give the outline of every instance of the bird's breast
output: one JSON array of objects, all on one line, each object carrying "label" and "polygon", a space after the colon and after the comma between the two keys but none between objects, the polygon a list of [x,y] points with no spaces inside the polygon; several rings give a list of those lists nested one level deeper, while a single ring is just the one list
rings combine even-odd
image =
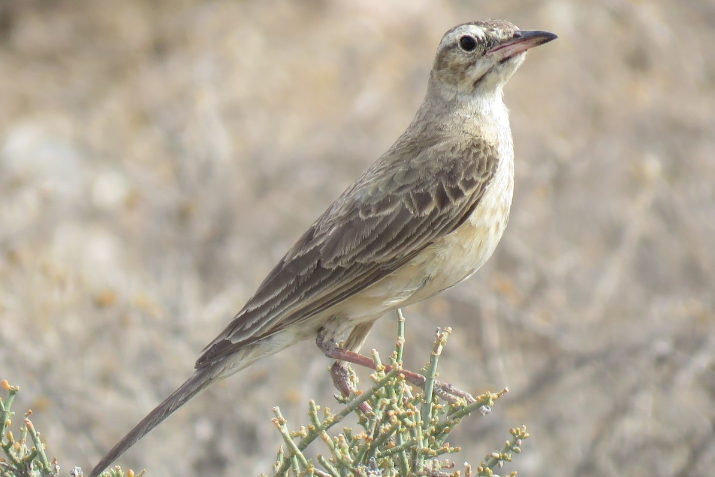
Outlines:
[{"label": "bird's breast", "polygon": [[351,326],[359,322],[373,320],[387,311],[421,301],[470,277],[487,261],[494,251],[507,225],[513,193],[513,153],[508,149],[501,155],[499,167],[477,206],[470,216],[459,228],[435,241],[409,262],[394,272],[340,305],[343,315],[350,318]]},{"label": "bird's breast", "polygon": [[503,234],[508,222],[513,193],[513,153],[507,151],[501,155],[499,166],[477,206],[468,219],[456,230],[437,241],[429,247],[431,256],[425,256],[425,271],[431,278],[426,293],[433,294],[453,286],[471,276],[491,257]]}]

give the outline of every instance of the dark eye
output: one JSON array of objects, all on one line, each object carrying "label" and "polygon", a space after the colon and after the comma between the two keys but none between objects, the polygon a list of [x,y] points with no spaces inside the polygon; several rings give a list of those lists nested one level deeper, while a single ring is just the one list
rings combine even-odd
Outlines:
[{"label": "dark eye", "polygon": [[459,47],[465,51],[470,52],[476,49],[477,45],[477,41],[471,36],[465,35],[459,39]]}]

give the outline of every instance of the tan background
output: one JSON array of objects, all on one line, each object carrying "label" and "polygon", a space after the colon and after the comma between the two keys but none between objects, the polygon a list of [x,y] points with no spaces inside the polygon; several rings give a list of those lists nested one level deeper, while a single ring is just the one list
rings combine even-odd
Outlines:
[{"label": "tan background", "polygon": [[[25,1],[0,3],[0,376],[24,389],[15,409],[33,408],[35,421],[65,471],[78,464],[87,470],[121,435],[189,375],[200,349],[220,331],[278,259],[312,220],[402,132],[422,100],[434,50],[443,32],[461,22],[490,17],[505,18],[525,28],[550,30],[561,38],[534,51],[507,88],[517,155],[516,194],[510,226],[492,261],[470,281],[407,312],[410,368],[423,365],[435,326],[451,325],[456,332],[442,361],[442,377],[472,391],[513,390],[490,417],[471,420],[453,442],[466,448],[456,461],[479,460],[507,437],[507,428],[527,423],[533,435],[515,467],[527,476],[706,476],[715,464],[715,295],[715,1],[575,0],[476,2],[380,1]],[[271,407],[278,404],[294,425],[304,421],[305,403],[311,397],[332,405],[327,361],[310,342],[252,367],[201,396],[150,435],[120,461],[158,477],[189,475],[254,475],[269,471],[280,439],[270,423]],[[367,344],[388,354],[394,338],[394,318],[383,318]]]}]

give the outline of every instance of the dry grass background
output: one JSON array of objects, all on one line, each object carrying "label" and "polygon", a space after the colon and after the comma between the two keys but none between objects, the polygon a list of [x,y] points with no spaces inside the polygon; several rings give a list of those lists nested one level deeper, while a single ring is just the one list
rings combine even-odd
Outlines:
[{"label": "dry grass background", "polygon": [[[476,277],[443,295],[407,310],[408,366],[420,368],[436,326],[450,325],[456,330],[442,362],[442,378],[477,392],[509,386],[512,391],[489,418],[473,420],[457,437],[465,459],[477,460],[505,438],[506,428],[526,423],[533,434],[517,466],[526,476],[706,476],[715,467],[715,293],[715,3],[711,0],[415,1],[143,1],[85,2],[29,0],[0,3],[0,376],[24,387],[17,408],[33,407],[36,425],[66,469],[79,464],[87,470],[123,433],[189,375],[200,349],[222,329],[272,266],[312,220],[400,134],[421,102],[432,57],[442,33],[459,22],[491,17],[506,18],[525,28],[551,30],[561,38],[533,52],[507,89],[517,155],[517,184],[511,224],[493,259]],[[134,448],[120,463],[151,470],[150,475],[256,475],[269,469],[280,440],[269,421],[274,404],[294,423],[303,422],[308,398],[331,404],[328,362],[310,342],[252,367],[200,396]],[[382,319],[367,344],[388,353],[394,337],[394,318]]]}]

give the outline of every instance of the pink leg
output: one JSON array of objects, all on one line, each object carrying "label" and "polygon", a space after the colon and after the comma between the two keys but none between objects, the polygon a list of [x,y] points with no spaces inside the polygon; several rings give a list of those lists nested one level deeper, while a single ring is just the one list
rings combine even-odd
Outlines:
[{"label": "pink leg", "polygon": [[[343,363],[348,362],[374,370],[376,366],[372,359],[350,350],[340,348],[334,339],[326,339],[320,332],[315,342],[327,357],[337,360],[331,369],[331,376],[336,387],[345,397],[356,391],[349,378],[349,372]],[[459,398],[463,398],[470,402],[475,402],[474,397],[470,394],[453,387],[451,384],[435,381],[435,393],[442,398],[450,402],[454,402]],[[407,370],[399,370],[400,374],[404,376],[407,381],[419,387],[423,387],[426,379],[423,375]],[[386,372],[392,371],[392,366],[384,365]]]}]

